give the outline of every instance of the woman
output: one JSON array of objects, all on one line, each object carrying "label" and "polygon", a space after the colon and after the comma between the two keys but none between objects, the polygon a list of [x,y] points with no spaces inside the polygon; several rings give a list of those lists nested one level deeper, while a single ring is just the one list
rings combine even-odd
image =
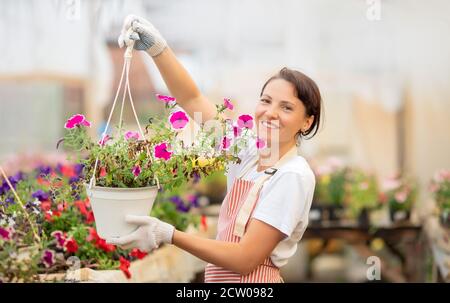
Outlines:
[{"label": "woman", "polygon": [[[152,217],[128,216],[127,222],[139,225],[138,229],[130,235],[106,241],[126,248],[136,247],[142,250],[151,251],[163,243],[170,243],[208,262],[205,272],[205,282],[283,282],[279,270],[295,252],[308,223],[308,215],[312,200],[315,183],[314,175],[305,159],[297,154],[297,146],[304,136],[314,136],[318,131],[321,109],[321,96],[316,84],[309,78],[300,72],[284,68],[264,84],[254,114],[258,136],[267,142],[267,149],[271,152],[268,156],[261,153],[253,145],[241,155],[242,163],[229,166],[227,174],[228,184],[228,192],[220,210],[216,240],[202,238],[176,230],[169,224]],[[214,118],[216,114],[215,105],[202,95],[188,73],[179,62],[161,35],[150,22],[140,17],[130,15],[125,20],[119,40],[120,47],[130,44],[131,40],[135,40],[134,49],[144,50],[152,57],[172,95],[177,99],[177,103],[193,118],[194,112],[202,112],[203,122]]]}]

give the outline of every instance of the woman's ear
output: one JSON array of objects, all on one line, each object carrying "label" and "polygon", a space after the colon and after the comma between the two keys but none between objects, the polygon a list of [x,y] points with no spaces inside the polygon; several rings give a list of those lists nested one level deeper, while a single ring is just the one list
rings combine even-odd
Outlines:
[{"label": "woman's ear", "polygon": [[306,131],[309,130],[314,121],[315,118],[314,115],[309,116],[307,119],[306,119],[304,127],[303,126],[302,131]]}]

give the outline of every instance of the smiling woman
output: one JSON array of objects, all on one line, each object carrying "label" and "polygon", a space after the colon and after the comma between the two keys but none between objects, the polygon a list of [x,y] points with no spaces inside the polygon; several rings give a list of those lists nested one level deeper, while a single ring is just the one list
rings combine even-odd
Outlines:
[{"label": "smiling woman", "polygon": [[[308,223],[308,214],[311,206],[315,184],[315,176],[305,159],[299,155],[296,146],[300,139],[306,136],[313,137],[318,131],[321,109],[321,96],[316,84],[304,74],[284,67],[280,72],[268,80],[263,86],[260,100],[256,107],[254,119],[248,115],[241,115],[232,133],[236,134],[236,129],[251,129],[256,123],[257,137],[255,144],[251,144],[240,155],[241,163],[227,166],[228,192],[221,206],[217,228],[218,232],[215,240],[202,238],[176,230],[173,226],[152,217],[134,217],[129,219],[140,227],[136,231],[129,235],[107,241],[125,247],[140,247],[150,251],[163,243],[171,243],[208,262],[205,272],[205,282],[283,282],[280,270],[294,254]],[[143,18],[131,15],[125,19],[119,42],[119,46],[131,45],[132,40],[136,40],[134,45],[135,49],[144,50],[152,57],[172,95],[189,116],[194,117],[194,113],[201,112],[204,123],[217,115],[217,107],[200,92],[189,74],[179,62],[158,30],[148,21]],[[229,100],[225,100],[225,106],[229,108],[234,106]]]}]

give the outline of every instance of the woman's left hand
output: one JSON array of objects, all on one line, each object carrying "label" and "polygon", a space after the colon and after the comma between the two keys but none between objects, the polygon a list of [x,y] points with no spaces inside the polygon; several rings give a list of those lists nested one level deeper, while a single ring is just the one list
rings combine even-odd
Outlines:
[{"label": "woman's left hand", "polygon": [[139,249],[148,252],[159,247],[163,243],[172,243],[172,239],[175,228],[170,224],[163,222],[156,218],[147,216],[140,216],[128,215],[125,219],[127,223],[134,224],[140,226],[133,233],[117,238],[112,238],[106,239],[106,243],[117,245],[124,249],[138,248]]}]

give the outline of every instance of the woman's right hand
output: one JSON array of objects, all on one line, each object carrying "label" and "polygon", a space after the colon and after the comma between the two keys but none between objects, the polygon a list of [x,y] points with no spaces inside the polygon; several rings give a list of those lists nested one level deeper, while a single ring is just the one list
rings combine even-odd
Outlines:
[{"label": "woman's right hand", "polygon": [[[167,47],[167,43],[158,30],[147,20],[141,17],[133,15],[128,15],[125,19],[122,28],[121,33],[118,39],[118,43],[121,48],[126,45],[127,46],[131,44],[131,40],[135,40],[134,47],[137,50],[144,50],[148,52],[152,57],[158,56]],[[131,27],[131,31],[129,31]]]}]

